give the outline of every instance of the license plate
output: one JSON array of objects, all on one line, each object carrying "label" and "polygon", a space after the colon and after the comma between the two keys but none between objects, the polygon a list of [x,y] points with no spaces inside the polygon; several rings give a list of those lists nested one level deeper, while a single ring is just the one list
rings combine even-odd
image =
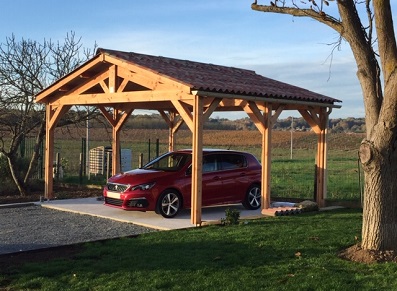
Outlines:
[{"label": "license plate", "polygon": [[108,190],[107,195],[107,197],[111,198],[120,199],[120,193],[113,192],[109,192]]}]

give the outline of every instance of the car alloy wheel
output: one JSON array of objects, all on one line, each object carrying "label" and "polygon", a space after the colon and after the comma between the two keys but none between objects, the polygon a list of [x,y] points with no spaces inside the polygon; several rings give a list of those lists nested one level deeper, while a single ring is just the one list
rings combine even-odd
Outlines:
[{"label": "car alloy wheel", "polygon": [[163,193],[160,196],[158,201],[157,210],[163,217],[167,218],[171,218],[177,215],[177,214],[181,208],[181,199],[179,194],[174,191],[170,190],[168,190]]},{"label": "car alloy wheel", "polygon": [[247,209],[255,210],[256,209],[260,208],[261,204],[261,190],[259,185],[253,184],[255,185],[250,186],[248,190],[244,201],[243,202],[243,206]]}]

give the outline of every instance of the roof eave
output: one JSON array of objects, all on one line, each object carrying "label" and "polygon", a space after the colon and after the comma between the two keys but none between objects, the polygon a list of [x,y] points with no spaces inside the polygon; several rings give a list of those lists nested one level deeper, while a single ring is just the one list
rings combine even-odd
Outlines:
[{"label": "roof eave", "polygon": [[296,100],[280,99],[266,97],[248,96],[250,95],[232,94],[214,92],[199,90],[193,90],[190,92],[194,95],[211,97],[218,98],[240,99],[252,101],[259,101],[272,103],[285,104],[303,105],[308,106],[313,106],[333,108],[339,109],[343,106],[331,103],[320,102],[312,101],[314,102]]}]

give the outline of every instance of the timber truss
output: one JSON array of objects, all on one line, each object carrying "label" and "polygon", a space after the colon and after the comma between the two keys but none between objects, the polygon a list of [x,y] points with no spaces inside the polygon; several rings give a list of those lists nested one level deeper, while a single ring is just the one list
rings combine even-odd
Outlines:
[{"label": "timber truss", "polygon": [[262,210],[270,207],[271,175],[271,138],[273,125],[284,110],[298,110],[317,135],[316,176],[316,199],[320,207],[324,205],[326,195],[327,165],[327,128],[328,118],[333,108],[341,107],[328,102],[305,101],[247,95],[198,89],[182,79],[156,71],[107,51],[99,51],[96,56],[37,95],[35,100],[46,105],[45,182],[45,197],[49,199],[54,198],[52,165],[54,161],[54,130],[60,118],[74,105],[97,107],[112,127],[112,171],[115,175],[120,169],[120,131],[134,110],[140,109],[157,110],[169,127],[169,151],[175,148],[175,136],[184,122],[192,133],[192,198],[191,223],[197,225],[201,224],[201,216],[203,125],[214,111],[244,111],[252,120],[262,136]]}]

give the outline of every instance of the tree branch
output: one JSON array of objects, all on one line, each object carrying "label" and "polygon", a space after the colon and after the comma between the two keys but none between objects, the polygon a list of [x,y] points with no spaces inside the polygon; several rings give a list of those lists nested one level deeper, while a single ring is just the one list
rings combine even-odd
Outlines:
[{"label": "tree branch", "polygon": [[325,13],[321,9],[320,11],[316,11],[312,9],[306,9],[290,7],[285,6],[281,7],[274,5],[259,5],[255,3],[251,4],[251,9],[256,11],[265,12],[269,12],[282,14],[286,14],[298,17],[309,17],[322,23],[330,27],[338,32],[342,35],[343,29],[342,23],[338,20],[330,15]]}]

